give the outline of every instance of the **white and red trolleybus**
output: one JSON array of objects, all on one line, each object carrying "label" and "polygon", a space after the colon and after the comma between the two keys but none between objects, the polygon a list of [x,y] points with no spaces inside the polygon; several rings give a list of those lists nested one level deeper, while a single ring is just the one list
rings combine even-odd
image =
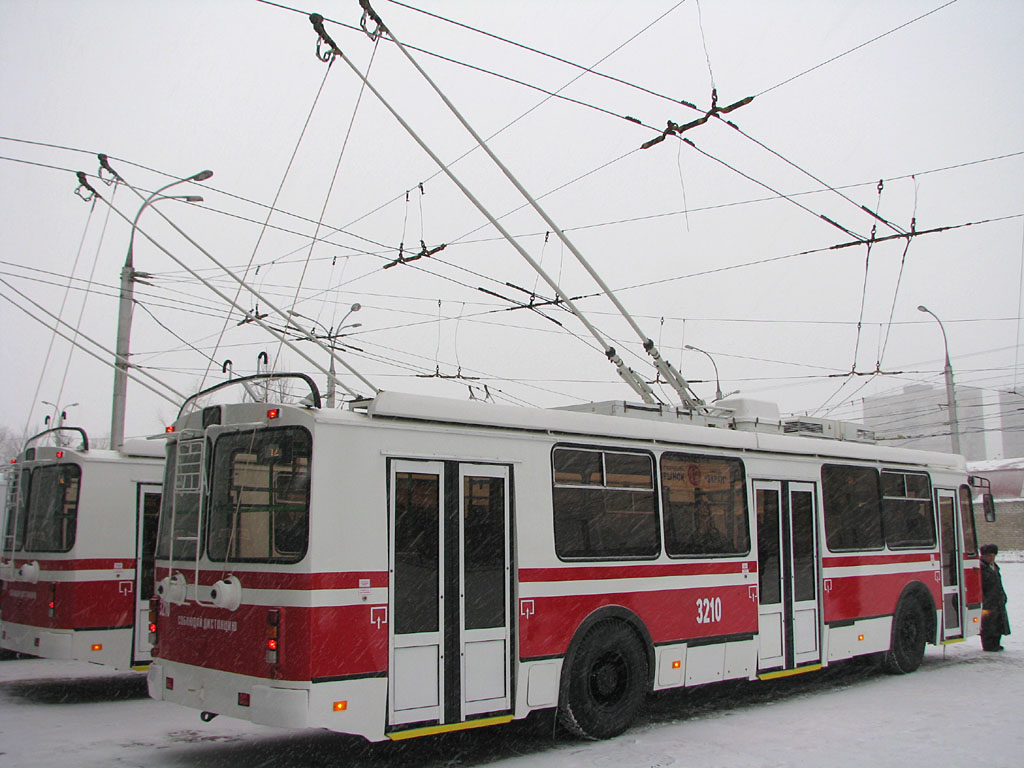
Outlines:
[{"label": "white and red trolleybus", "polygon": [[[148,622],[149,597],[153,594],[153,557],[161,493],[163,445],[141,440],[128,440],[120,451],[90,449],[87,434],[79,428],[61,427],[35,435],[8,468],[0,593],[0,648],[46,658],[84,660],[123,669],[144,668],[150,661]],[[79,447],[64,447],[69,432]],[[41,444],[51,436],[56,445]]]},{"label": "white and red trolleybus", "polygon": [[597,403],[588,410],[519,408],[386,392],[344,410],[320,410],[314,383],[306,405],[218,404],[180,415],[170,432],[152,617],[156,643],[147,681],[151,697],[272,726],[320,727],[381,741],[500,723],[556,706],[564,723],[577,734],[600,739],[625,730],[647,692],[733,679],[770,678],[810,671],[850,657],[875,654],[894,672],[912,672],[921,662],[926,643],[953,643],[978,633],[981,595],[969,481],[961,456],[876,446],[849,425],[824,420],[772,421],[766,405],[734,400],[732,415],[699,418],[664,407]]}]

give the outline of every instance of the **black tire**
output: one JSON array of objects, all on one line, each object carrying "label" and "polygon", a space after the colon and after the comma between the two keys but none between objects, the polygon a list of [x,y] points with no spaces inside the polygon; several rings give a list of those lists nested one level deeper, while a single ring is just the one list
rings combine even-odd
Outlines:
[{"label": "black tire", "polygon": [[883,667],[889,674],[906,674],[915,671],[921,664],[924,654],[926,642],[926,624],[924,612],[919,602],[911,598],[901,600],[894,617],[890,650],[885,653],[883,660]]},{"label": "black tire", "polygon": [[619,735],[630,726],[644,700],[648,685],[648,669],[647,656],[643,643],[636,633],[625,623],[617,620],[601,620],[589,629],[572,656],[568,677],[564,678],[559,707],[559,717],[565,727],[576,736],[591,739],[605,739]]}]

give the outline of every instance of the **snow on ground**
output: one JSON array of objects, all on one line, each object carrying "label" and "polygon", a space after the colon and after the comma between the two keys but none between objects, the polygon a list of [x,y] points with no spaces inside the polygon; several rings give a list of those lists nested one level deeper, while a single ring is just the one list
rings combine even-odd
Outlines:
[{"label": "snow on ground", "polygon": [[122,766],[219,768],[389,766],[491,766],[495,768],[665,768],[672,765],[711,768],[773,768],[784,766],[848,766],[857,768],[984,765],[991,768],[1024,766],[1024,557],[1000,557],[1016,634],[1004,639],[1004,653],[982,653],[978,638],[943,649],[929,647],[923,666],[912,675],[893,678],[860,661],[835,666],[821,672],[772,682],[730,683],[652,696],[640,722],[618,739],[594,743],[577,741],[554,729],[552,717],[538,717],[504,726],[399,743],[369,744],[359,739],[321,731],[285,731],[221,717],[203,724],[197,712],[146,698],[144,675],[116,675],[86,664],[30,659],[0,661],[0,766],[27,768]]}]

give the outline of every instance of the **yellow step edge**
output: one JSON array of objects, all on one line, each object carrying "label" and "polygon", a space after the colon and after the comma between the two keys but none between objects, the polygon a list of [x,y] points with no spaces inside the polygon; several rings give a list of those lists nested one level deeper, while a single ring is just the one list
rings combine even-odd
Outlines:
[{"label": "yellow step edge", "polygon": [[793,669],[780,670],[757,675],[760,680],[769,680],[791,676],[819,670],[823,667],[821,663],[798,667]]},{"label": "yellow step edge", "polygon": [[942,645],[948,645],[958,643],[965,642],[966,638],[955,638],[944,640],[939,643]]},{"label": "yellow step edge", "polygon": [[130,668],[134,671],[148,671],[150,664],[144,664],[134,665]]},{"label": "yellow step edge", "polygon": [[403,731],[388,733],[387,737],[395,741],[450,732],[508,723],[513,720],[513,715],[504,715],[502,716],[494,717],[444,725],[431,726]]}]

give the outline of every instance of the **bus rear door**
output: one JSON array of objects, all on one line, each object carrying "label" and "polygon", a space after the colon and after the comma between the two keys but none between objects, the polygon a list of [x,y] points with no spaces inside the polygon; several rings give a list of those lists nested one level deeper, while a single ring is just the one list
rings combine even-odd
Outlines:
[{"label": "bus rear door", "polygon": [[139,484],[137,494],[137,522],[134,593],[135,601],[132,659],[133,666],[148,664],[151,660],[151,645],[149,641],[149,627],[148,623],[149,599],[154,595],[154,561],[157,538],[157,530],[161,500],[161,486],[157,484]]}]

